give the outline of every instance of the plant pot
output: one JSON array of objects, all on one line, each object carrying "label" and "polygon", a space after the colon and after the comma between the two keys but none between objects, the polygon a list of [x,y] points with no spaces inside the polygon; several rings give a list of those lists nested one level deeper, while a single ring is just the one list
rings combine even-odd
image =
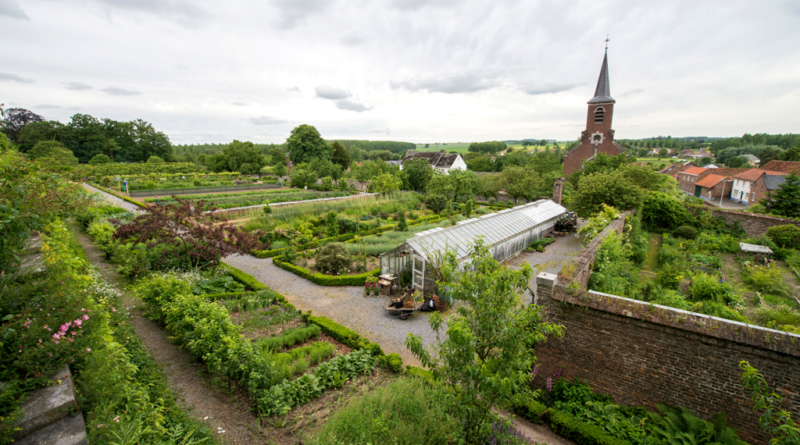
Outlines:
[{"label": "plant pot", "polygon": [[442,312],[446,310],[447,308],[447,304],[439,299],[435,299],[437,300],[434,300],[434,306],[437,311]]}]

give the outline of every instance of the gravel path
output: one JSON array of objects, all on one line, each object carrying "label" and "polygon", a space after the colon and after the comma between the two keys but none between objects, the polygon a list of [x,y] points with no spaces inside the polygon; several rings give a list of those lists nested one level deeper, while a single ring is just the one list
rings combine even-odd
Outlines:
[{"label": "gravel path", "polygon": [[275,291],[285,296],[290,303],[303,312],[311,310],[314,315],[327,317],[336,322],[353,330],[379,344],[386,353],[396,353],[400,355],[405,365],[420,366],[419,362],[406,348],[404,344],[408,332],[421,336],[425,346],[430,345],[437,339],[428,322],[429,313],[419,312],[404,320],[388,316],[383,308],[388,302],[387,297],[364,297],[362,286],[320,286],[274,265],[271,258],[261,259],[248,255],[236,255],[225,258],[224,262],[254,276],[259,281]]},{"label": "gravel path", "polygon": [[140,211],[139,207],[135,205],[125,201],[117,197],[90,185],[82,182],[82,186],[87,190],[92,193],[98,194],[104,198],[107,201],[115,205],[123,208],[129,211],[136,212]]}]

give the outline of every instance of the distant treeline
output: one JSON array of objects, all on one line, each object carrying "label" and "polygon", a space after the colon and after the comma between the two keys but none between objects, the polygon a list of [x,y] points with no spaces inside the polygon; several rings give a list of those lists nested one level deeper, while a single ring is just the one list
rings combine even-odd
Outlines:
[{"label": "distant treeline", "polygon": [[17,144],[21,152],[28,153],[40,142],[56,141],[72,152],[79,162],[86,163],[97,154],[103,154],[117,162],[145,162],[152,156],[156,156],[168,162],[173,160],[171,144],[168,137],[162,132],[158,131],[148,122],[138,119],[126,122],[109,119],[99,119],[86,114],[75,114],[67,124],[54,120],[46,120],[41,116],[24,109],[7,109],[0,127],[13,143]]},{"label": "distant treeline", "polygon": [[[177,161],[190,162],[199,162],[200,155],[212,156],[223,151],[230,143],[207,143],[205,144],[177,144],[173,145],[173,150],[174,156]],[[265,155],[270,155],[270,151],[274,148],[278,147],[281,151],[285,151],[283,144],[252,144],[257,148]]]},{"label": "distant treeline", "polygon": [[409,150],[414,150],[416,146],[414,143],[405,142],[389,141],[350,140],[343,140],[327,140],[328,143],[338,142],[344,146],[348,150],[353,146],[357,146],[362,151],[368,152],[375,151],[388,151],[397,154],[403,154]]},{"label": "distant treeline", "polygon": [[710,150],[714,152],[715,154],[723,150],[734,147],[749,146],[774,146],[786,150],[799,144],[800,142],[800,134],[777,134],[773,135],[767,134],[745,134],[741,137],[722,139],[717,140],[711,143]]},{"label": "distant treeline", "polygon": [[486,142],[474,142],[469,145],[468,152],[477,153],[488,154],[492,154],[497,153],[503,151],[507,149],[507,143],[500,141],[490,141]]}]

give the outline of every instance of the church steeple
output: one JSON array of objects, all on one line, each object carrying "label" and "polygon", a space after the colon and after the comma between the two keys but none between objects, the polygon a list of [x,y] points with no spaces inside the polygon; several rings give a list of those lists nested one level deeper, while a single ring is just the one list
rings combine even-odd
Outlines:
[{"label": "church steeple", "polygon": [[614,103],[615,101],[610,95],[610,84],[608,71],[607,48],[604,58],[594,97],[588,102],[589,104],[598,103]]}]

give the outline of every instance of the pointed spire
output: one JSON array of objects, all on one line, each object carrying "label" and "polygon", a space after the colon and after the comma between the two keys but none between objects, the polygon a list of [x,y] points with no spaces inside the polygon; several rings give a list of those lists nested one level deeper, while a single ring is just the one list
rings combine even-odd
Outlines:
[{"label": "pointed spire", "polygon": [[606,50],[603,62],[594,97],[589,103],[610,102],[616,102],[610,95],[610,84],[608,71],[607,48]]}]

